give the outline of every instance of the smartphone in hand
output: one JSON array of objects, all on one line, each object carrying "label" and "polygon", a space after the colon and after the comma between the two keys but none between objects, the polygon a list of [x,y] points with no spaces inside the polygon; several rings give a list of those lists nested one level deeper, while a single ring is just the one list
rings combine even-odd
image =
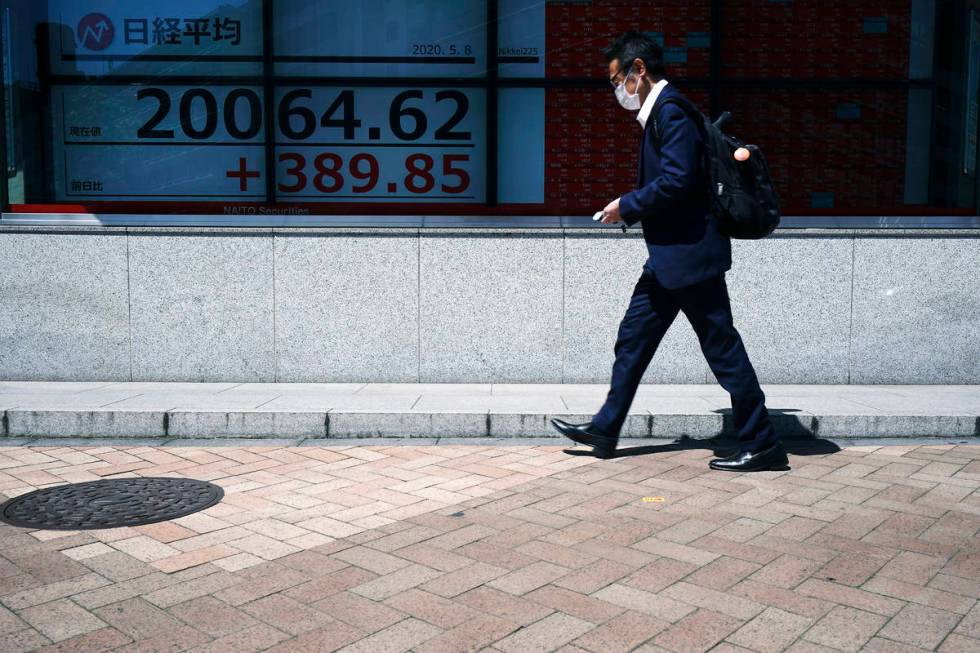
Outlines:
[{"label": "smartphone in hand", "polygon": [[[593,221],[601,221],[604,216],[604,211],[599,210],[593,216]],[[622,230],[625,234],[627,231],[627,225],[623,220],[620,224]]]}]

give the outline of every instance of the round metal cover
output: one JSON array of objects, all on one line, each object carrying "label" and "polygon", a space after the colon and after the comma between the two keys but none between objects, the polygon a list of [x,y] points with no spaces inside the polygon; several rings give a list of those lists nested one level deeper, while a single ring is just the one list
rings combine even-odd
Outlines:
[{"label": "round metal cover", "polygon": [[210,483],[193,479],[161,477],[108,479],[44,488],[11,499],[0,506],[0,520],[15,526],[51,530],[72,530],[95,529],[142,525],[173,519],[203,510],[218,503],[223,496],[222,488]]}]

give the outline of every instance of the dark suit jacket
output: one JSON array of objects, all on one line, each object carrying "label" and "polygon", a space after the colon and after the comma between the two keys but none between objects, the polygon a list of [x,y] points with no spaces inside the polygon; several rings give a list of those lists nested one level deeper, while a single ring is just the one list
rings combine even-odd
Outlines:
[{"label": "dark suit jacket", "polygon": [[[639,158],[637,189],[623,195],[620,200],[620,215],[631,226],[640,220],[649,255],[643,269],[653,274],[664,288],[683,287],[723,273],[731,268],[731,240],[718,231],[717,220],[709,211],[705,175],[699,154],[703,139],[698,128],[690,116],[674,103],[660,107],[658,121],[661,137],[659,148],[655,138],[653,113],[649,116],[644,129]],[[682,94],[669,82],[661,92],[663,97]]]}]

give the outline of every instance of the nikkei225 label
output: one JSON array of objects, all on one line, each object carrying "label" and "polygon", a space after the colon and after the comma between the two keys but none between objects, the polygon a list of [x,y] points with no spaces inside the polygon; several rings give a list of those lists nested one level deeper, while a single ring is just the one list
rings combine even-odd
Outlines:
[{"label": "nikkei225 label", "polygon": [[485,93],[482,89],[426,87],[416,88],[387,88],[287,87],[276,90],[276,125],[277,197],[278,201],[397,202],[462,202],[479,203],[485,201]]}]

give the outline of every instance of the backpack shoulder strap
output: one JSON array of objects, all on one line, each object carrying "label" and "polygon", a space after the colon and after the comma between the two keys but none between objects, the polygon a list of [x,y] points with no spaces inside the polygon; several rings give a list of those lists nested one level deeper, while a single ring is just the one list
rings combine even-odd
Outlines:
[{"label": "backpack shoulder strap", "polygon": [[704,132],[704,116],[690,101],[683,97],[670,95],[666,97],[662,96],[658,98],[651,112],[653,123],[654,135],[659,143],[661,136],[659,125],[659,111],[661,107],[667,104],[675,104],[679,106],[694,120],[695,124],[699,131]]},{"label": "backpack shoulder strap", "polygon": [[709,172],[704,175],[705,191],[708,196],[712,195],[712,189],[711,171],[713,167],[711,163],[711,149],[709,145],[709,134],[705,123],[706,118],[694,104],[682,96],[671,96],[665,97],[661,96],[657,100],[651,112],[653,120],[652,126],[658,150],[662,142],[658,122],[659,110],[664,104],[672,103],[682,108],[693,121],[702,138],[702,144],[699,150],[702,169]]}]

